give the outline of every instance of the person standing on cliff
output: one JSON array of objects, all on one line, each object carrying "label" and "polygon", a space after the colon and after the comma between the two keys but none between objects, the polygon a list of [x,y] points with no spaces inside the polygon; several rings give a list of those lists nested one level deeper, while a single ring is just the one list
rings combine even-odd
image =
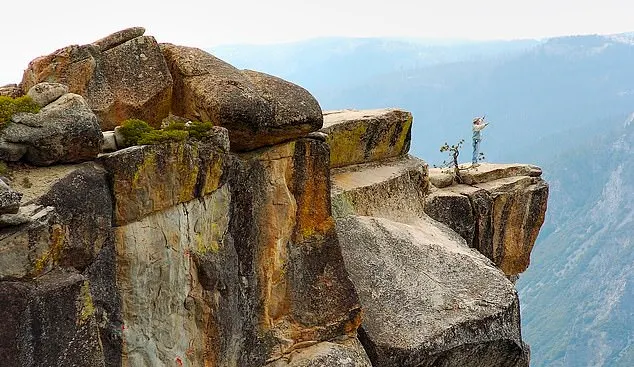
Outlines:
[{"label": "person standing on cliff", "polygon": [[480,143],[482,139],[481,136],[481,132],[489,123],[484,121],[484,116],[482,117],[478,117],[473,120],[473,150],[472,163],[475,167],[477,164],[480,153],[479,154]]}]

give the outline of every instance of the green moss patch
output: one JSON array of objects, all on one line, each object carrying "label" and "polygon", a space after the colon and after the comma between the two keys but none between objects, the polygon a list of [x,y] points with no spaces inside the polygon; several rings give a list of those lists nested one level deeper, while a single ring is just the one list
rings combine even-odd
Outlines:
[{"label": "green moss patch", "polygon": [[0,128],[4,127],[8,123],[13,115],[17,113],[24,112],[36,113],[39,112],[40,108],[29,96],[24,96],[16,98],[12,98],[7,96],[0,96]]},{"label": "green moss patch", "polygon": [[147,145],[158,144],[168,142],[172,142],[183,141],[190,138],[200,140],[208,135],[213,126],[212,122],[191,122],[187,123],[179,122],[171,122],[168,126],[163,129],[155,129],[145,122],[137,119],[129,119],[122,123],[120,129],[121,134],[124,136],[127,146],[138,145]]}]

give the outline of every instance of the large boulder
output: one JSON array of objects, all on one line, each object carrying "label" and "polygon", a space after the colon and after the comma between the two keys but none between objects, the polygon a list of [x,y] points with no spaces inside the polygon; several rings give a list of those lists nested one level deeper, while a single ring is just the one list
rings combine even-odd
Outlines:
[{"label": "large boulder", "polygon": [[239,151],[251,150],[299,137],[321,128],[323,121],[320,105],[309,92],[299,86],[270,75],[248,70],[242,71],[200,49],[169,44],[161,44],[162,49],[174,79],[174,89],[172,101],[172,113],[192,120],[207,121],[225,127],[229,130],[232,150]]},{"label": "large boulder", "polygon": [[400,156],[405,154],[409,151],[411,136],[411,128],[413,119],[411,113],[398,109],[378,109],[376,110],[340,110],[324,112],[324,126],[320,131],[327,135],[327,140],[331,148],[331,167],[338,167],[381,160]]},{"label": "large boulder", "polygon": [[43,81],[60,83],[68,86],[70,92],[83,95],[97,116],[102,130],[111,130],[125,119],[132,118],[142,119],[158,128],[162,119],[168,115],[171,102],[172,79],[160,49],[155,39],[149,36],[142,36],[144,30],[139,27],[121,31],[88,45],[73,45],[60,49],[49,55],[40,57],[30,62],[24,73],[21,86],[25,93],[33,86]]},{"label": "large boulder", "polygon": [[414,226],[381,218],[350,216],[337,219],[337,229],[347,270],[358,292],[365,313],[359,336],[374,366],[388,367],[428,366],[515,367],[524,356],[526,347],[521,340],[519,302],[514,286],[488,259],[466,246],[459,236],[431,219],[422,219]]},{"label": "large boulder", "polygon": [[[103,140],[103,136],[96,117],[82,97],[76,94],[69,93],[60,97],[43,108],[37,113],[19,113],[13,116],[11,121],[0,133],[0,159],[7,160],[21,159],[34,165],[43,166],[58,163],[69,163],[95,159],[100,151]],[[16,154],[14,149],[18,149]]]}]

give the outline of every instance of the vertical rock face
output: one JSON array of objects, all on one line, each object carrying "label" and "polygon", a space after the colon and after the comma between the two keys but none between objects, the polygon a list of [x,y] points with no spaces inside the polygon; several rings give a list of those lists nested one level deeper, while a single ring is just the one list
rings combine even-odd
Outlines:
[{"label": "vertical rock face", "polygon": [[[200,366],[205,365],[205,354],[209,354],[216,363],[236,360],[240,351],[240,333],[241,325],[238,309],[239,282],[235,252],[231,247],[227,248],[223,243],[226,236],[230,196],[226,186],[203,199],[177,205],[170,209],[152,214],[140,220],[116,228],[117,283],[121,292],[122,305],[121,316],[123,323],[123,366],[168,365],[179,359],[193,365]],[[229,276],[216,279],[217,284],[205,285],[222,289],[223,293],[205,291],[200,278],[194,258],[200,256],[204,257],[208,252],[216,261],[220,269]]]},{"label": "vertical rock face", "polygon": [[283,357],[299,348],[343,335],[354,334],[359,323],[360,310],[354,289],[344,268],[330,211],[328,150],[325,144],[316,140],[304,139],[261,150],[238,158],[203,145],[179,144],[128,149],[103,156],[102,163],[111,172],[115,202],[117,284],[121,290],[124,350],[123,357],[124,366],[165,365],[176,360],[193,364],[257,366]]},{"label": "vertical rock face", "polygon": [[172,87],[172,78],[157,42],[152,36],[141,36],[145,31],[141,28],[133,28],[117,33],[89,45],[75,45],[66,47],[32,61],[24,72],[21,86],[25,94],[33,86],[41,82],[55,82],[67,85],[71,93],[82,95],[98,118],[102,130],[111,130],[125,119],[136,118],[144,120],[154,126],[158,126],[163,118],[167,116],[170,110]]}]

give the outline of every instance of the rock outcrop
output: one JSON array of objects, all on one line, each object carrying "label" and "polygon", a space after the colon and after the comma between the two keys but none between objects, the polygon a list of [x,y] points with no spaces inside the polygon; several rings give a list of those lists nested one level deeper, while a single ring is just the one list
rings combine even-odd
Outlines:
[{"label": "rock outcrop", "polygon": [[7,84],[9,85],[0,86],[0,96],[4,96],[14,98],[16,98],[24,95],[24,93],[20,87],[16,84]]},{"label": "rock outcrop", "polygon": [[[515,276],[526,270],[530,262],[530,254],[545,216],[548,194],[548,185],[540,178],[541,170],[536,166],[516,164],[482,164],[475,168],[465,169],[461,175],[465,184],[448,186],[433,191],[425,200],[425,212],[435,219],[449,226],[462,236],[470,246],[475,248],[490,259],[509,276]],[[435,168],[430,176],[442,176],[446,174]]]},{"label": "rock outcrop", "polygon": [[[347,270],[358,292],[364,315],[359,336],[374,366],[527,366],[529,349],[522,341],[519,318],[519,302],[514,286],[491,261],[469,247],[462,237],[465,228],[474,228],[474,214],[463,207],[469,206],[469,198],[458,195],[443,197],[445,201],[433,202],[438,190],[431,182],[426,163],[419,159],[404,154],[372,163],[355,164],[334,169],[332,177],[333,210],[336,216],[337,229]],[[333,135],[348,131],[345,124],[358,125],[355,118],[339,121],[340,128],[329,132]],[[427,215],[427,211],[453,219],[444,225]],[[333,145],[345,141],[331,135],[328,139]],[[493,210],[480,216],[489,215],[488,220],[493,222]],[[448,206],[455,199],[460,205]],[[383,135],[376,140],[387,140]]]},{"label": "rock outcrop", "polygon": [[[11,172],[0,189],[0,359],[6,366],[269,366],[274,367],[351,366],[528,366],[529,352],[521,337],[518,294],[508,276],[522,271],[543,218],[548,191],[537,167],[486,165],[465,173],[465,185],[435,179],[423,160],[408,155],[412,115],[397,109],[325,113],[325,128],[319,104],[302,88],[267,74],[239,70],[198,49],[157,43],[140,28],[130,28],[85,46],[72,46],[31,62],[21,87],[42,107],[40,113],[17,113],[0,133],[0,151]],[[106,145],[100,128],[112,127],[138,110],[154,125],[171,111],[180,121],[207,120],[217,124],[200,136],[120,149],[115,132],[108,132]],[[135,104],[119,94],[127,89]],[[132,71],[142,73],[137,78],[125,79]]]}]

